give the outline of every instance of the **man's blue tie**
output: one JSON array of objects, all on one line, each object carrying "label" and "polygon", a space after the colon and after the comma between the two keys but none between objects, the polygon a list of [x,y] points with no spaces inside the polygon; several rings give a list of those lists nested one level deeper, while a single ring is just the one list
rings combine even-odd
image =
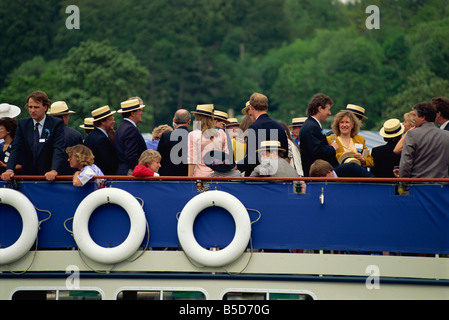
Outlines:
[{"label": "man's blue tie", "polygon": [[34,133],[33,144],[33,148],[34,160],[35,160],[37,156],[37,152],[39,143],[39,123],[36,123],[35,126]]}]

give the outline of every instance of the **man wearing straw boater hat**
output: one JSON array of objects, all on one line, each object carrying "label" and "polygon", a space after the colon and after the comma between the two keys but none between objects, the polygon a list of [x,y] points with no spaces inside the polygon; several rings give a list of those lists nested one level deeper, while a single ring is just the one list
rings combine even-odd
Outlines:
[{"label": "man wearing straw boater hat", "polygon": [[294,141],[298,146],[299,144],[299,138],[300,130],[302,126],[307,119],[306,117],[300,117],[298,118],[293,118],[292,120],[292,124],[293,125],[289,126],[292,137]]},{"label": "man wearing straw boater hat", "polygon": [[226,129],[226,125],[229,123],[228,118],[228,113],[222,111],[216,110],[214,110],[214,119],[215,125],[217,128],[225,130]]},{"label": "man wearing straw boater hat", "polygon": [[65,141],[68,147],[73,146],[77,144],[82,144],[82,137],[80,132],[68,127],[68,125],[70,118],[70,114],[75,114],[76,112],[69,110],[68,105],[63,101],[56,101],[51,105],[50,109],[46,114],[51,116],[59,118],[63,120],[65,125],[64,132]]},{"label": "man wearing straw boater hat", "polygon": [[284,153],[287,153],[286,149],[281,148],[281,143],[278,141],[262,141],[261,145],[257,151],[259,155],[259,159],[261,163],[253,170],[250,176],[254,177],[259,176],[282,177],[297,177],[299,176],[295,169],[284,159]]},{"label": "man wearing straw boater hat", "polygon": [[147,148],[145,140],[136,125],[142,121],[143,109],[145,107],[142,103],[140,98],[134,97],[127,100],[121,103],[121,109],[117,112],[122,114],[124,119],[116,131],[114,141],[114,145],[119,162],[117,171],[117,175],[130,175],[137,164],[140,156]]},{"label": "man wearing straw boater hat", "polygon": [[35,91],[30,94],[27,99],[26,107],[31,117],[22,119],[18,121],[18,127],[11,148],[10,157],[7,165],[7,169],[2,175],[2,179],[7,181],[14,177],[14,170],[20,158],[23,156],[24,161],[22,167],[22,173],[26,175],[44,175],[48,181],[53,181],[60,172],[65,159],[64,124],[62,120],[45,115],[51,103],[44,91]]},{"label": "man wearing straw boater hat", "polygon": [[374,167],[371,168],[371,172],[377,177],[392,178],[396,177],[393,172],[395,166],[399,166],[401,156],[394,153],[393,151],[401,137],[404,132],[404,125],[397,119],[388,119],[384,124],[379,133],[384,139],[387,144],[379,146],[373,148],[371,152],[374,162]]},{"label": "man wearing straw boater hat", "polygon": [[87,136],[84,141],[84,145],[90,148],[94,156],[94,162],[101,170],[106,175],[115,175],[117,170],[118,162],[116,153],[110,137],[114,130],[114,122],[115,124],[114,115],[115,111],[111,111],[109,106],[103,106],[92,111],[93,124],[94,128]]},{"label": "man wearing straw boater hat", "polygon": [[[65,125],[64,130],[64,138],[67,148],[79,144],[83,144],[83,140],[80,132],[69,127],[68,128],[68,123],[70,118],[70,114],[74,114],[76,112],[69,110],[68,106],[65,101],[55,101],[51,106],[47,114],[48,115],[59,118],[63,120]],[[71,168],[68,161],[66,161],[63,166],[61,173],[63,175],[71,175],[75,173],[76,169]],[[68,156],[66,153],[66,159]]]},{"label": "man wearing straw boater hat", "polygon": [[94,129],[94,124],[93,126],[94,119],[91,117],[86,117],[88,118],[84,118],[84,122],[83,125],[80,125],[80,128],[84,129],[86,136]]}]

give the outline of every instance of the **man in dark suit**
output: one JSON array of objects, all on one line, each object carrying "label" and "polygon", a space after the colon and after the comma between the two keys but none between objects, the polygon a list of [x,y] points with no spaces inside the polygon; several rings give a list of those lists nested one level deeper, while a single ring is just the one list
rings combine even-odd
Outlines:
[{"label": "man in dark suit", "polygon": [[398,119],[388,119],[384,124],[379,133],[383,137],[387,144],[373,148],[371,154],[373,158],[374,162],[374,167],[372,167],[370,172],[377,177],[388,178],[394,178],[395,176],[393,172],[395,166],[399,166],[401,156],[393,152],[393,151],[401,137],[404,132],[404,127]]},{"label": "man in dark suit", "polygon": [[435,122],[437,111],[433,103],[423,102],[415,105],[413,110],[416,129],[407,131],[401,156],[399,172],[399,177],[404,178],[448,178],[449,156],[449,131],[439,129],[435,126]]},{"label": "man in dark suit", "polygon": [[115,121],[113,114],[116,112],[110,110],[109,106],[103,106],[92,111],[92,113],[94,128],[87,136],[84,141],[84,145],[90,148],[94,156],[94,162],[101,170],[106,175],[115,175],[117,170],[118,162],[117,156],[112,142],[110,137],[113,135]]},{"label": "man in dark suit", "polygon": [[187,145],[188,141],[189,128],[191,120],[190,112],[184,109],[180,109],[175,112],[173,122],[174,130],[170,132],[166,132],[161,135],[157,150],[161,155],[161,167],[158,172],[162,176],[188,176],[188,164],[187,159],[188,149]]},{"label": "man in dark suit", "polygon": [[336,158],[336,151],[339,147],[335,142],[329,145],[325,136],[323,135],[321,123],[326,121],[327,117],[332,114],[330,110],[333,104],[332,99],[323,94],[315,94],[309,103],[307,110],[308,118],[304,123],[300,132],[300,137],[301,158],[303,167],[304,175],[308,177],[311,164],[318,159],[322,159],[327,161],[334,167],[339,164]]},{"label": "man in dark suit", "polygon": [[[74,146],[78,144],[83,144],[83,140],[80,132],[69,127],[68,128],[68,124],[70,119],[70,114],[77,113],[69,109],[65,101],[55,101],[51,106],[47,114],[48,115],[59,118],[63,120],[65,125],[64,128],[64,139],[67,147]],[[65,175],[73,175],[77,169],[71,168],[69,162],[65,161],[62,168],[60,174]],[[65,156],[66,160],[68,160],[68,156],[66,153]]]},{"label": "man in dark suit", "polygon": [[130,175],[137,164],[140,156],[147,148],[145,141],[137,126],[142,120],[143,109],[145,106],[141,103],[140,99],[136,97],[137,98],[131,98],[121,103],[121,109],[117,112],[123,114],[124,119],[116,131],[114,139],[114,145],[119,162],[118,164],[117,175]]},{"label": "man in dark suit", "polygon": [[435,122],[440,128],[441,129],[449,131],[449,99],[444,97],[437,97],[432,99],[432,103],[435,107],[437,111]]},{"label": "man in dark suit", "polygon": [[251,119],[255,120],[249,127],[247,131],[246,142],[246,150],[245,157],[237,165],[238,170],[245,173],[245,176],[250,176],[255,167],[260,163],[256,150],[260,149],[262,141],[279,141],[282,149],[288,150],[288,144],[287,135],[284,129],[280,123],[270,118],[267,113],[268,107],[268,99],[265,95],[258,93],[253,93],[250,98],[248,108],[246,112]]},{"label": "man in dark suit", "polygon": [[64,123],[62,120],[46,115],[51,102],[43,91],[35,91],[28,95],[26,107],[29,111],[30,117],[19,120],[16,134],[12,144],[10,157],[8,162],[7,169],[2,175],[2,179],[7,181],[14,177],[14,168],[22,155],[24,160],[22,169],[23,174],[28,175],[44,175],[48,181],[53,181],[60,172],[62,165],[65,160]]},{"label": "man in dark suit", "polygon": [[334,167],[326,161],[321,159],[317,159],[310,167],[310,177],[328,177],[332,178],[345,177],[349,178],[354,177],[368,178],[372,178],[375,176],[365,169],[365,168],[358,164],[353,162],[348,162],[340,164]]}]

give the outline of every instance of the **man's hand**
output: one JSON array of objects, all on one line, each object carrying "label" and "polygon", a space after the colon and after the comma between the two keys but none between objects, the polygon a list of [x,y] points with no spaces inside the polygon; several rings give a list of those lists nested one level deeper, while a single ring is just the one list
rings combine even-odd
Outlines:
[{"label": "man's hand", "polygon": [[1,178],[2,180],[6,181],[10,181],[14,176],[14,171],[9,170],[2,173]]},{"label": "man's hand", "polygon": [[47,181],[54,181],[56,177],[58,174],[59,173],[55,170],[52,170],[50,171],[46,173],[45,172],[45,177]]}]

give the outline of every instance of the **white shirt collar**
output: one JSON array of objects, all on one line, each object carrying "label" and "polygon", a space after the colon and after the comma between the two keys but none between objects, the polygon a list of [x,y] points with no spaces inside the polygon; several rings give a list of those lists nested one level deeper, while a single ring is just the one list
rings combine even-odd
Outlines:
[{"label": "white shirt collar", "polygon": [[46,118],[46,114],[42,120],[38,122],[34,119],[31,120],[33,120],[33,124],[35,127],[36,123],[38,123],[43,127],[45,123]]},{"label": "white shirt collar", "polygon": [[106,132],[107,131],[99,127],[96,127],[101,131],[109,138],[108,133]]},{"label": "white shirt collar", "polygon": [[444,130],[447,125],[448,125],[449,121],[449,120],[447,121],[440,126],[440,129]]},{"label": "white shirt collar", "polygon": [[126,120],[133,124],[136,128],[137,126],[135,123],[135,122],[128,118],[124,118],[124,120]]}]

